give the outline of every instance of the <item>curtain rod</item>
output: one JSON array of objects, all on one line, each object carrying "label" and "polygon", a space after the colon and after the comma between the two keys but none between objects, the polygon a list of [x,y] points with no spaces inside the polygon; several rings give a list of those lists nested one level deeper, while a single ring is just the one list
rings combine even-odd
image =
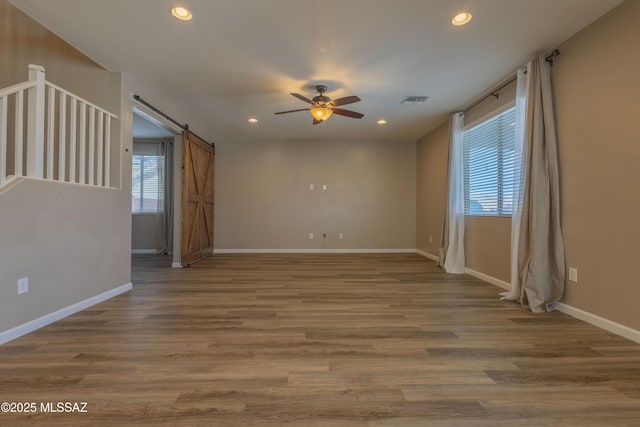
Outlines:
[{"label": "curtain rod", "polygon": [[[187,131],[200,139],[205,142],[207,141],[198,135],[194,132],[190,130],[188,124],[182,124],[157,108],[151,104],[144,100],[138,95],[134,94],[133,99],[151,110],[155,113],[174,124],[182,130]],[[210,143],[206,142],[214,148],[215,147],[214,143]]]},{"label": "curtain rod", "polygon": [[[510,79],[498,87],[494,89],[489,93],[475,102],[470,106],[464,109],[462,112],[468,112],[480,103],[491,96],[498,98],[499,96],[498,92],[510,84],[517,80],[517,76]],[[549,55],[545,57],[545,61],[549,63],[552,66],[554,63],[554,58],[560,55],[559,49],[554,49]]]}]

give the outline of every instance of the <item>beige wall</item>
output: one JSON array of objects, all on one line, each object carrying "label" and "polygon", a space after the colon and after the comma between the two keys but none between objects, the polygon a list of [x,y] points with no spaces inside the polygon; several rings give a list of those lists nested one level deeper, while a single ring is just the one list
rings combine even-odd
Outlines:
[{"label": "beige wall", "polygon": [[0,0],[0,88],[28,80],[28,64],[42,65],[46,71],[46,79],[110,111],[118,113],[120,106],[120,91],[113,89],[115,84],[119,88],[120,73],[110,73],[77,50],[17,9],[5,0]]},{"label": "beige wall", "polygon": [[465,221],[465,260],[467,268],[506,282],[510,282],[510,256],[511,234],[511,217],[466,216]]},{"label": "beige wall", "polygon": [[[326,141],[320,142],[298,141],[291,142],[265,141],[216,141],[216,180],[215,249],[415,249],[415,219],[415,144],[411,142]],[[307,238],[310,231],[316,235],[314,241]],[[344,233],[344,240],[339,240],[338,233]],[[309,190],[309,184],[314,184],[315,190]],[[327,191],[321,190],[326,183]]]},{"label": "beige wall", "polygon": [[[120,107],[120,74],[108,72],[97,64],[27,16],[5,0],[0,0],[0,88],[5,87],[28,80],[28,65],[32,64],[44,66],[46,80],[62,87],[117,115]],[[10,136],[7,151],[7,174],[14,174],[14,149]],[[112,162],[111,186],[120,186],[118,166],[117,162]],[[112,131],[111,147],[112,155],[117,155],[119,148],[118,133]],[[13,109],[10,108],[8,121],[9,135],[13,135],[14,130]],[[117,119],[112,125],[112,129],[117,129],[119,124]]]},{"label": "beige wall", "polygon": [[640,145],[638,119],[640,115],[638,72],[640,68],[640,1],[627,1],[559,47],[562,55],[557,60],[552,72],[555,94],[560,156],[563,226],[565,240],[567,265],[578,269],[578,283],[568,282],[563,301],[572,306],[640,330],[640,317],[639,313],[640,289],[636,265],[640,251],[640,223],[637,216],[640,211]]},{"label": "beige wall", "polygon": [[[0,190],[0,319],[0,333],[128,283],[130,279],[130,215],[127,211],[130,198],[130,189],[99,189],[76,185],[22,179]],[[45,66],[48,80],[118,114],[121,109],[121,74],[107,72],[13,7],[4,0],[0,0],[0,87],[27,80],[27,64],[32,63]],[[116,156],[113,162],[112,181],[116,186],[122,182],[119,158],[122,148],[120,143],[121,121],[117,120],[112,127],[112,149]],[[29,276],[29,293],[17,296],[17,279]]]},{"label": "beige wall", "polygon": [[[98,188],[25,179],[7,189],[0,190],[0,234],[2,238],[0,246],[0,333],[130,282],[129,250],[123,242],[128,243],[127,218],[114,212],[114,206],[122,206],[123,200],[120,190]],[[17,280],[23,277],[29,277],[29,293],[17,296]]]},{"label": "beige wall", "polygon": [[[637,82],[637,71],[640,67],[640,51],[637,44],[640,39],[640,1],[627,1],[560,46],[561,55],[552,69],[559,141],[563,219],[567,266],[578,268],[578,283],[567,282],[563,303],[640,331],[638,276],[634,266],[637,261],[640,224],[637,219],[640,208],[640,150],[638,125],[640,86]],[[476,271],[508,282],[510,273],[510,218],[467,218],[465,233],[467,266]],[[426,244],[424,230],[438,227],[431,214],[422,214],[433,202],[429,199],[444,200],[442,189],[446,187],[446,174],[433,175],[428,181],[423,178],[436,162],[446,163],[447,128],[441,127],[418,141],[418,223],[418,248],[433,254],[437,248]],[[431,160],[421,152],[437,158]]]},{"label": "beige wall", "polygon": [[445,123],[417,142],[417,163],[416,168],[417,182],[416,243],[418,249],[434,256],[438,256],[438,252],[442,236],[443,220],[446,203],[446,198],[448,167],[449,125]]},{"label": "beige wall", "polygon": [[133,251],[140,250],[153,250],[158,251],[161,249],[160,238],[157,234],[157,216],[154,214],[132,214],[132,221],[131,248]]}]

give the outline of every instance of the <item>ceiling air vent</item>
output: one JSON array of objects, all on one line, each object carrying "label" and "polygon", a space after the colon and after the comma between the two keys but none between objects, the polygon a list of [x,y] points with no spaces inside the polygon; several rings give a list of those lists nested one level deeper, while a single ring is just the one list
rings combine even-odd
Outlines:
[{"label": "ceiling air vent", "polygon": [[426,102],[426,100],[430,97],[426,96],[415,96],[407,95],[401,102],[401,104],[408,104],[412,105],[417,104],[422,104]]}]

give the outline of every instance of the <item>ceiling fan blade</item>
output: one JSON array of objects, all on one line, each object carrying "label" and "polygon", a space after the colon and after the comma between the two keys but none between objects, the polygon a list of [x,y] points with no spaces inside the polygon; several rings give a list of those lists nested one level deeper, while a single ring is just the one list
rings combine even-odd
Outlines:
[{"label": "ceiling fan blade", "polygon": [[361,99],[357,96],[347,96],[349,97],[345,97],[337,99],[332,101],[333,106],[339,106],[353,103],[361,101]]},{"label": "ceiling fan blade", "polygon": [[302,111],[308,111],[309,109],[310,108],[306,108],[302,109],[291,110],[279,112],[273,113],[277,115],[279,114],[282,114],[295,112]]},{"label": "ceiling fan blade", "polygon": [[364,114],[349,110],[337,108],[332,108],[333,113],[344,116],[360,119],[365,116],[364,115]]},{"label": "ceiling fan blade", "polygon": [[302,95],[295,93],[289,93],[293,96],[303,101],[312,105],[314,104],[312,100]]},{"label": "ceiling fan blade", "polygon": [[322,123],[326,120],[318,120],[314,118],[313,121],[313,125],[320,124],[318,123]]}]

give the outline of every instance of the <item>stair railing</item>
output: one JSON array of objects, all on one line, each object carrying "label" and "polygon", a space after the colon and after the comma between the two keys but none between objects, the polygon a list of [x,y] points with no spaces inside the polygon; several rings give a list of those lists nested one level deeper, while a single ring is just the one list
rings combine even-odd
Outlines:
[{"label": "stair railing", "polygon": [[[44,67],[29,64],[29,80],[0,90],[0,185],[12,175],[106,187],[110,187],[111,151],[111,124],[118,116],[46,80]],[[11,150],[13,155],[8,155]]]}]

